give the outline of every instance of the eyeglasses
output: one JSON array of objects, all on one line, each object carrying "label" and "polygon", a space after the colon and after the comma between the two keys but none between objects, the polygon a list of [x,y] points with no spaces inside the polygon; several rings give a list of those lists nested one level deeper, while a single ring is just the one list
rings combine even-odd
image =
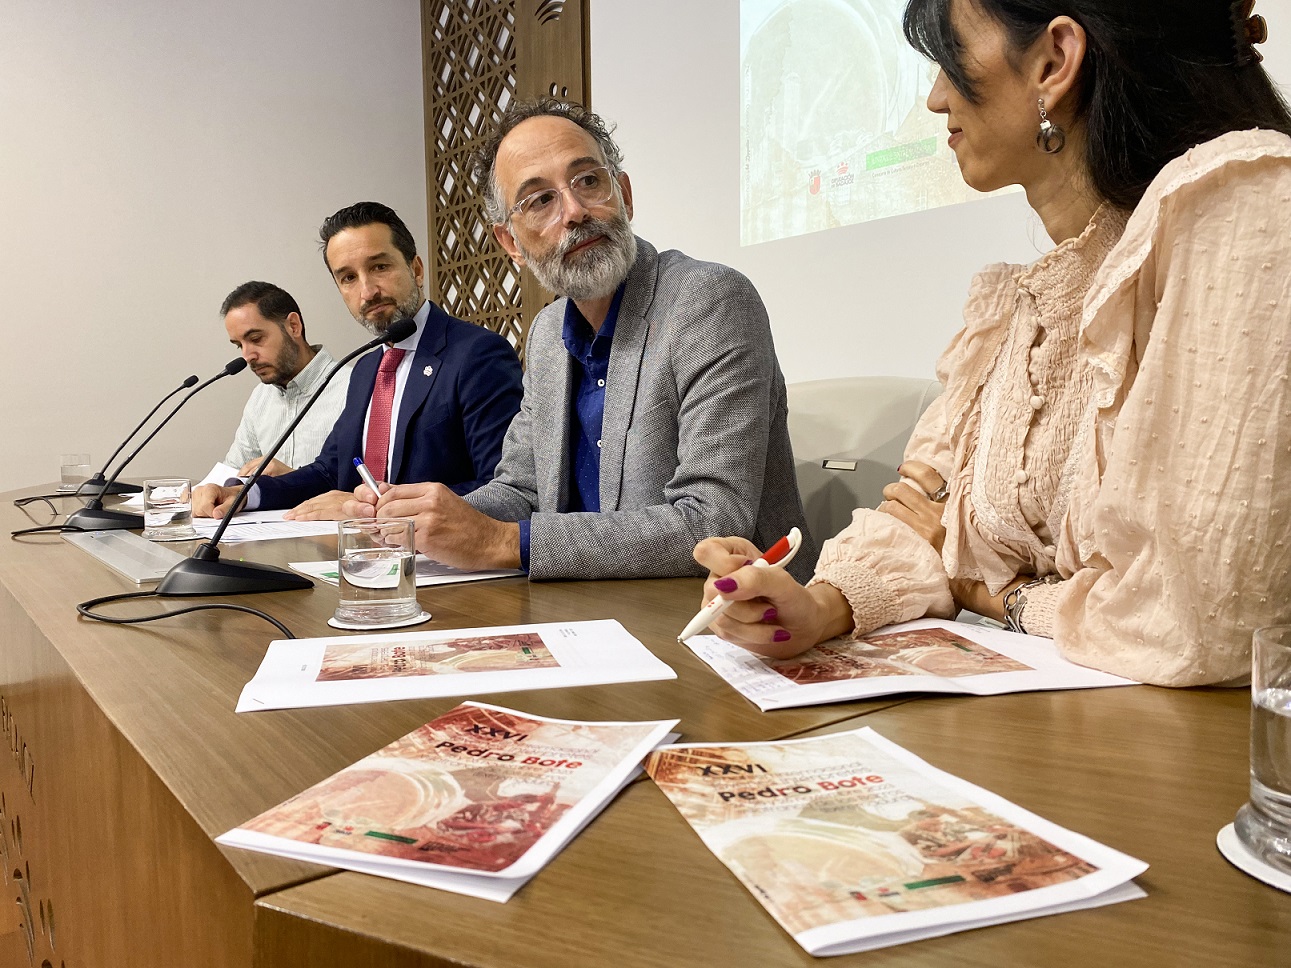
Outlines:
[{"label": "eyeglasses", "polygon": [[519,200],[508,212],[508,218],[518,215],[527,227],[534,230],[541,230],[558,220],[563,209],[561,194],[567,191],[581,206],[588,207],[605,203],[613,196],[615,181],[609,167],[599,166],[579,173],[571,179],[567,188],[548,188],[537,191]]}]

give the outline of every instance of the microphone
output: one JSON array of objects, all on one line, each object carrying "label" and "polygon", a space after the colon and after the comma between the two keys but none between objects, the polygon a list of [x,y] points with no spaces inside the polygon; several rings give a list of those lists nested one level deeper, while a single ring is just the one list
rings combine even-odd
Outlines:
[{"label": "microphone", "polygon": [[[216,375],[192,389],[166,416],[128,457],[122,462],[102,485],[97,494],[85,507],[69,516],[63,527],[89,531],[135,529],[144,527],[143,516],[138,514],[104,509],[102,499],[116,481],[125,468],[194,395],[220,379],[239,373],[248,366],[244,358],[238,357],[231,361]],[[196,376],[191,376],[179,389],[190,387],[197,382]]]},{"label": "microphone", "polygon": [[243,485],[210,539],[200,544],[190,557],[174,565],[157,586],[156,594],[160,596],[205,596],[308,589],[314,586],[309,579],[281,567],[244,561],[226,562],[220,559],[218,544],[229,524],[245,502],[249,491],[339,370],[348,362],[383,343],[397,344],[416,333],[416,323],[411,319],[404,318],[394,321],[385,331],[336,362],[316,388],[312,395]]},{"label": "microphone", "polygon": [[[127,436],[105,462],[102,468],[89,478],[79,484],[74,491],[61,491],[57,494],[45,495],[49,497],[59,497],[78,496],[89,492],[105,484],[105,473],[108,467],[124,447],[139,431],[166,401],[182,390],[191,387],[199,381],[196,375],[190,375],[176,388],[165,395]],[[113,483],[108,489],[102,492],[111,494],[136,493],[142,489],[137,485],[122,483]],[[36,500],[40,500],[45,496],[19,499],[24,504]]]},{"label": "microphone", "polygon": [[[179,386],[164,397],[157,404],[120,444],[104,463],[103,467],[77,488],[76,494],[86,493],[105,483],[104,475],[108,467],[125,446],[167,400],[183,389],[187,389],[198,383],[198,377],[194,374],[186,378]],[[114,482],[102,493],[107,494],[136,493],[141,490],[139,485]]]}]

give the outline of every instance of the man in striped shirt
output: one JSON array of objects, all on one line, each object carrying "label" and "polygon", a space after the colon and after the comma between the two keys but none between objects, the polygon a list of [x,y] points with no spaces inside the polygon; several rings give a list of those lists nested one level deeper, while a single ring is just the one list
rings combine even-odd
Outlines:
[{"label": "man in striped shirt", "polygon": [[[291,295],[271,282],[251,281],[236,287],[220,308],[228,336],[261,382],[248,399],[233,443],[224,461],[242,476],[251,474],[266,452],[298,414],[335,362],[325,348],[308,344],[299,306]],[[269,475],[280,475],[314,462],[344,405],[350,369],[338,373],[265,471]]]}]

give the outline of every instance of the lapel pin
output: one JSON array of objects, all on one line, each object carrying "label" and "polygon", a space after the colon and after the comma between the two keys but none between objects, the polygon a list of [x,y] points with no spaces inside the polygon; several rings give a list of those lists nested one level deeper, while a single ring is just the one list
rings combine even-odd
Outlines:
[{"label": "lapel pin", "polygon": [[423,372],[423,376],[428,377],[432,375],[433,371],[433,366],[428,365],[424,368]]}]

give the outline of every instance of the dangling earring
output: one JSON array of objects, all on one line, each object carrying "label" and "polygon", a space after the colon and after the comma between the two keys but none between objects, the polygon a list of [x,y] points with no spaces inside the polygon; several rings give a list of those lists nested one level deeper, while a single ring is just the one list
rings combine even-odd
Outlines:
[{"label": "dangling earring", "polygon": [[1046,154],[1055,154],[1061,151],[1065,145],[1065,131],[1058,125],[1048,119],[1043,99],[1041,97],[1038,101],[1038,107],[1041,121],[1036,139],[1037,147]]}]

